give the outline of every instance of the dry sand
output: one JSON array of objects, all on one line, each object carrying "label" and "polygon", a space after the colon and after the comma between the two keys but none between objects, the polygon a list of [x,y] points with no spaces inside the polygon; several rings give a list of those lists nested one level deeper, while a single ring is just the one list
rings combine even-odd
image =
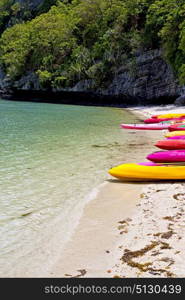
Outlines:
[{"label": "dry sand", "polygon": [[[185,256],[185,220],[184,216],[185,206],[185,183],[176,183],[172,182],[160,183],[125,183],[110,179],[110,181],[101,189],[96,198],[86,205],[83,215],[77,228],[71,239],[66,246],[59,260],[53,267],[49,275],[53,277],[185,277],[185,268],[184,264]],[[152,146],[156,140],[164,137],[162,132],[144,132],[139,131],[137,135],[141,137],[141,146],[134,148],[135,154],[135,161],[141,161],[148,153],[156,150]],[[130,109],[141,117],[171,111],[179,112],[183,109],[170,106],[165,107],[157,107]],[[145,148],[142,146],[144,141]]]},{"label": "dry sand", "polygon": [[185,258],[185,221],[184,217],[185,213],[185,184],[175,183],[172,182],[168,183],[153,183],[148,185],[140,196],[139,204],[137,204],[137,210],[129,222],[124,222],[123,224],[126,231],[121,242],[117,248],[117,262],[113,268],[113,273],[118,276],[123,277],[184,277],[185,273],[185,266],[184,262]]}]

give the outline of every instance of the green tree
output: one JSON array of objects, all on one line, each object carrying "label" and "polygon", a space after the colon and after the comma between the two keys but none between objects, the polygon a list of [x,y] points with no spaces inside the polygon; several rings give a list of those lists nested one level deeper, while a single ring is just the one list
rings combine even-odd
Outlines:
[{"label": "green tree", "polygon": [[[125,65],[129,61],[134,62],[135,55],[137,51],[149,49],[162,48],[166,59],[170,62],[183,84],[185,76],[185,7],[184,0],[75,0],[71,1],[65,0],[59,0],[50,8],[52,1],[46,0],[44,3],[46,12],[38,11],[38,16],[29,21],[24,21],[28,19],[22,18],[22,24],[18,24],[4,31],[0,41],[0,61],[6,72],[14,79],[22,76],[25,72],[30,71],[37,73],[41,84],[56,87],[63,87],[70,86],[83,79],[92,79],[97,86],[101,85],[105,86],[118,71],[121,65]],[[17,15],[21,12],[18,7],[11,4],[11,14]],[[3,12],[7,10],[4,7]]]}]

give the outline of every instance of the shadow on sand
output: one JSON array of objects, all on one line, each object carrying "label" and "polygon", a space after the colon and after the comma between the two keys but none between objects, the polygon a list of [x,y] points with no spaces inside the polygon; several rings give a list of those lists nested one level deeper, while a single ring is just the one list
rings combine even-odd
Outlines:
[{"label": "shadow on sand", "polygon": [[137,179],[139,180],[131,180],[127,179],[123,180],[112,179],[108,179],[105,181],[110,183],[125,184],[139,184],[143,185],[152,184],[161,184],[165,185],[177,183],[185,183],[185,178],[183,181],[182,179],[176,180],[147,180],[147,179],[145,180],[141,179],[143,180]]}]

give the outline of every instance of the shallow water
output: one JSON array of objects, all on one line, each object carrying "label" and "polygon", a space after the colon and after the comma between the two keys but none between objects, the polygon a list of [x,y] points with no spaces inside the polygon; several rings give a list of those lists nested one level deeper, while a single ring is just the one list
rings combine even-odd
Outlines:
[{"label": "shallow water", "polygon": [[96,193],[96,188],[108,178],[107,170],[119,162],[124,162],[130,138],[130,132],[119,129],[120,122],[129,123],[135,121],[135,117],[126,111],[116,108],[92,107],[23,102],[17,102],[0,100],[0,238],[0,276],[44,276],[49,270],[77,224],[85,203]]}]

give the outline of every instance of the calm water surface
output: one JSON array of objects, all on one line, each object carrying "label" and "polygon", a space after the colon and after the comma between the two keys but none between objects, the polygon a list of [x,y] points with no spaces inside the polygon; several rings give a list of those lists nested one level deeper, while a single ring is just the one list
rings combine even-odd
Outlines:
[{"label": "calm water surface", "polygon": [[49,269],[78,222],[81,213],[85,203],[96,192],[95,188],[109,178],[106,171],[118,161],[123,162],[125,158],[125,150],[127,146],[128,132],[119,129],[119,123],[124,122],[133,122],[135,117],[122,109],[110,108],[92,107],[39,103],[4,101],[0,99],[0,276],[43,276]]}]

